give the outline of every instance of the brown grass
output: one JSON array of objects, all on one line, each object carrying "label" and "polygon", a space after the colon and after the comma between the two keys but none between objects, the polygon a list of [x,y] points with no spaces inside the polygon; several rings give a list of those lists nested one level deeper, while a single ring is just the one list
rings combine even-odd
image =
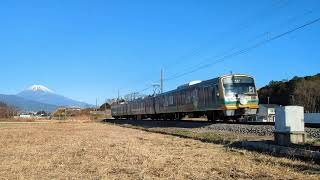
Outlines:
[{"label": "brown grass", "polygon": [[40,119],[28,118],[2,118],[1,117],[0,122],[34,122],[39,120]]},{"label": "brown grass", "polygon": [[220,145],[204,143],[194,140],[147,132],[105,124],[83,121],[84,123],[68,121],[70,122],[51,122],[39,124],[31,123],[18,126],[10,126],[0,129],[0,177],[6,179],[64,179],[68,178],[83,179],[156,179],[160,178],[171,179],[292,179],[320,179],[320,175],[316,173],[320,168],[315,165],[283,158],[277,158],[252,152],[228,149]]}]

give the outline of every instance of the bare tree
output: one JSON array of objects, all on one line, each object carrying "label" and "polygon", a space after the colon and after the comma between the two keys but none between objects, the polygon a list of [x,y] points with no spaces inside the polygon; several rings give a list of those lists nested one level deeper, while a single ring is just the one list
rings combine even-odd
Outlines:
[{"label": "bare tree", "polygon": [[17,114],[17,112],[16,108],[10,107],[4,103],[2,102],[0,102],[0,118],[11,118]]},{"label": "bare tree", "polygon": [[292,101],[294,101],[293,104],[304,106],[306,112],[319,112],[320,110],[320,83],[316,81],[309,81],[303,80],[297,83],[293,94]]}]

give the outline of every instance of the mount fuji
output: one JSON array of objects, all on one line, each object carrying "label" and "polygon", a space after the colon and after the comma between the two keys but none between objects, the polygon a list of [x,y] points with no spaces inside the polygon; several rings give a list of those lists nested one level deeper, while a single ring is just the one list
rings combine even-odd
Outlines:
[{"label": "mount fuji", "polygon": [[16,108],[20,110],[28,112],[33,111],[33,112],[38,111],[54,112],[58,107],[58,106],[53,105],[30,100],[14,95],[10,95],[0,94],[0,101],[8,105]]},{"label": "mount fuji", "polygon": [[84,108],[91,107],[93,106],[87,103],[74,100],[55,93],[55,92],[45,86],[41,85],[34,85],[32,86],[31,86],[25,90],[17,94],[18,97],[21,97],[25,99],[34,101],[46,104],[54,105],[55,106],[71,107]]}]

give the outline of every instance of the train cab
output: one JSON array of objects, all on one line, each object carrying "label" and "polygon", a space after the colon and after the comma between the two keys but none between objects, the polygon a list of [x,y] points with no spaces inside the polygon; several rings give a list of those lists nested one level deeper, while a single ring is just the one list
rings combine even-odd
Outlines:
[{"label": "train cab", "polygon": [[247,75],[236,74],[224,76],[220,78],[221,87],[223,98],[223,107],[225,116],[238,116],[255,115],[259,107],[259,103],[257,91],[255,84],[254,78]]}]

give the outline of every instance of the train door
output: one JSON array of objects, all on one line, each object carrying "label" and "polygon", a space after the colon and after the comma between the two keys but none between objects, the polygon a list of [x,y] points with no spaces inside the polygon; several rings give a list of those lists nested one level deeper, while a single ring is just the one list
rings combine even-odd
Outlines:
[{"label": "train door", "polygon": [[214,86],[213,95],[212,93],[213,99],[213,104],[216,108],[218,106],[219,98],[219,89],[218,84],[215,84]]},{"label": "train door", "polygon": [[199,101],[198,89],[196,88],[195,87],[192,91],[192,95],[193,109],[196,110],[198,109]]},{"label": "train door", "polygon": [[202,85],[200,88],[199,86],[198,95],[199,93],[198,106],[202,108],[202,109],[206,107],[206,105],[205,100],[206,102],[205,98],[206,100],[205,95],[205,89]]},{"label": "train door", "polygon": [[205,86],[204,89],[204,104],[207,109],[212,103],[212,88],[209,86]]}]

